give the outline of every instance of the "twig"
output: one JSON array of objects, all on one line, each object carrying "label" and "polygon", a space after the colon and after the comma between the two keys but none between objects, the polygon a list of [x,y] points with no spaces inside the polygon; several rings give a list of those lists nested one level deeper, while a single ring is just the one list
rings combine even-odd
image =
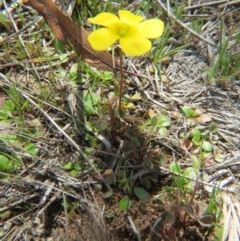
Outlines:
[{"label": "twig", "polygon": [[190,10],[203,7],[217,5],[222,3],[226,3],[228,1],[226,0],[222,0],[220,1],[206,2],[207,3],[195,5],[186,7],[184,7],[184,10]]},{"label": "twig", "polygon": [[69,241],[69,231],[68,222],[67,207],[66,197],[65,197],[64,193],[62,193],[64,205],[65,220],[65,226],[66,240]]},{"label": "twig", "polygon": [[128,219],[132,227],[134,233],[137,237],[138,241],[141,241],[141,236],[140,232],[136,229],[135,225],[132,220],[130,216],[128,216]]},{"label": "twig", "polygon": [[11,204],[7,205],[4,207],[0,209],[0,213],[1,213],[8,210],[9,209],[13,208],[23,203],[26,203],[26,201],[34,198],[38,196],[39,196],[39,194],[35,194],[37,193],[33,194],[25,198],[23,198]]},{"label": "twig", "polygon": [[[55,201],[59,198],[59,196],[60,192],[58,192],[54,194],[55,195],[51,197],[51,198],[45,206],[41,208],[42,209],[38,211],[36,217],[40,217],[41,214]],[[50,188],[52,189],[51,186]]]}]

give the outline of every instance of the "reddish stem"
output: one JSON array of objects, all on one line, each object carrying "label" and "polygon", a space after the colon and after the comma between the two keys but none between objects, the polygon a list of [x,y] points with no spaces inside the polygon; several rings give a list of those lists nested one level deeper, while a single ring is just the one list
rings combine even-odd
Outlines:
[{"label": "reddish stem", "polygon": [[123,54],[121,49],[120,51],[120,83],[119,98],[119,111],[121,108],[122,95],[123,87],[123,80],[124,76],[123,69]]}]

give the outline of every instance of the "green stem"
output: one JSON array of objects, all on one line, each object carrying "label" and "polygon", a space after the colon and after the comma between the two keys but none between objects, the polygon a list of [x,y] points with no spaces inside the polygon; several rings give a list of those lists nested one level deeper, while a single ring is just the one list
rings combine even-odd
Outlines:
[{"label": "green stem", "polygon": [[123,69],[123,54],[121,49],[120,51],[120,83],[119,98],[119,109],[121,109],[122,94],[123,88],[123,80],[124,76]]}]

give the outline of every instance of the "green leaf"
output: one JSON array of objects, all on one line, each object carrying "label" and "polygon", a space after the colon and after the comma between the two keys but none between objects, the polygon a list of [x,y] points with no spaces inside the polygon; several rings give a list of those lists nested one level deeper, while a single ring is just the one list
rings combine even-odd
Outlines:
[{"label": "green leaf", "polygon": [[67,162],[62,165],[62,166],[64,170],[73,170],[74,168],[74,164],[70,162]]},{"label": "green leaf", "polygon": [[151,183],[149,179],[150,178],[141,178],[141,180],[140,181],[143,186],[147,189],[149,189],[151,187]]},{"label": "green leaf", "polygon": [[142,146],[139,141],[138,138],[139,137],[133,137],[131,141],[131,143],[134,149],[137,149],[138,147],[142,147]]},{"label": "green leaf", "polygon": [[114,77],[114,92],[115,96],[117,96],[118,98],[120,91],[119,84]]},{"label": "green leaf", "polygon": [[225,161],[225,156],[221,154],[217,153],[219,154],[216,154],[214,158],[216,162],[219,162],[220,163]]},{"label": "green leaf", "polygon": [[156,116],[154,116],[151,120],[151,126],[154,128],[157,126],[158,120]]},{"label": "green leaf", "polygon": [[160,127],[165,127],[170,126],[171,122],[171,119],[165,116],[162,116],[158,121],[158,122],[157,126]]},{"label": "green leaf", "polygon": [[183,106],[181,109],[183,113],[185,116],[185,117],[190,118],[188,117],[192,117],[193,113],[193,110],[188,106]]},{"label": "green leaf", "polygon": [[167,136],[168,134],[168,130],[164,127],[163,127],[159,129],[158,133],[162,136]]},{"label": "green leaf", "polygon": [[200,217],[198,220],[199,224],[203,227],[211,227],[212,226],[211,223],[213,220],[213,216],[211,215],[207,215]]},{"label": "green leaf", "polygon": [[100,120],[96,122],[95,125],[98,130],[103,130],[107,129],[108,125],[108,122],[105,120]]},{"label": "green leaf", "polygon": [[107,80],[112,80],[113,78],[113,73],[112,72],[104,71],[105,72],[101,73],[100,77],[101,79],[106,81]]},{"label": "green leaf", "polygon": [[0,138],[10,142],[13,143],[15,143],[19,141],[17,135],[11,134],[6,134],[2,133],[4,134],[0,134]]},{"label": "green leaf", "polygon": [[143,200],[147,201],[150,200],[151,196],[144,188],[140,187],[135,187],[134,190],[135,195],[140,199]]},{"label": "green leaf", "polygon": [[197,109],[193,111],[192,116],[192,117],[196,117],[200,116],[203,112],[202,110],[198,109]]},{"label": "green leaf", "polygon": [[123,98],[125,102],[129,102],[131,97],[130,95],[126,94],[123,96]]},{"label": "green leaf", "polygon": [[171,225],[174,224],[175,220],[175,216],[173,212],[166,210],[168,211],[164,211],[161,215],[161,216],[164,221],[165,222]]},{"label": "green leaf", "polygon": [[189,167],[185,169],[183,173],[183,175],[192,179],[196,179],[196,173],[194,168],[193,167]]},{"label": "green leaf", "polygon": [[201,166],[201,163],[196,156],[193,156],[192,159],[192,164],[194,169],[199,170]]},{"label": "green leaf", "polygon": [[14,111],[15,107],[15,105],[13,101],[11,100],[7,100],[4,105],[3,107],[3,111],[4,109],[7,113],[8,110],[11,114],[12,111]]},{"label": "green leaf", "polygon": [[213,148],[210,142],[206,141],[204,141],[202,145],[203,150],[205,150],[206,152],[210,152],[214,149]]},{"label": "green leaf", "polygon": [[53,42],[53,45],[56,50],[60,53],[63,53],[65,48],[65,45],[60,41],[56,38],[55,38]]},{"label": "green leaf", "polygon": [[192,139],[192,143],[196,146],[200,146],[201,144],[201,142],[198,137],[193,137]]},{"label": "green leaf", "polygon": [[78,171],[81,171],[83,167],[82,166],[80,163],[74,163],[74,169]]},{"label": "green leaf", "polygon": [[84,103],[84,108],[87,114],[89,115],[93,114],[96,107],[100,101],[101,100],[99,95],[92,93],[88,92],[90,91],[85,91],[83,95]]},{"label": "green leaf", "polygon": [[113,195],[113,191],[109,191],[105,193],[104,193],[102,197],[105,198],[109,198]]},{"label": "green leaf", "polygon": [[102,184],[101,183],[98,183],[94,184],[94,189],[97,193],[101,191],[102,189]]},{"label": "green leaf", "polygon": [[217,126],[215,125],[211,125],[209,128],[209,129],[211,132],[215,132],[217,130]]},{"label": "green leaf", "polygon": [[10,180],[10,176],[9,175],[4,173],[0,173],[0,180],[5,181],[9,181]]},{"label": "green leaf", "polygon": [[191,204],[189,203],[185,203],[184,206],[185,210],[192,219],[195,219],[196,217],[195,211],[194,210]]},{"label": "green leaf", "polygon": [[158,199],[153,200],[154,208],[154,209],[159,210],[161,210],[166,209],[166,205],[164,201],[163,201],[158,198]]},{"label": "green leaf", "polygon": [[79,171],[74,169],[75,170],[71,170],[69,174],[71,175],[69,176],[76,177],[78,175]]},{"label": "green leaf", "polygon": [[199,141],[201,138],[201,131],[200,133],[199,129],[193,129],[191,133],[191,136],[197,141]]},{"label": "green leaf", "polygon": [[29,153],[35,156],[37,155],[39,150],[38,149],[33,143],[28,143],[28,144],[24,146],[24,149]]},{"label": "green leaf", "polygon": [[70,74],[77,74],[78,72],[78,65],[79,64],[75,63],[71,65],[70,70],[69,69]]},{"label": "green leaf", "polygon": [[69,73],[67,77],[68,77],[68,78],[72,84],[74,87],[75,85],[74,81],[75,82],[77,82],[78,77],[79,77],[77,73]]},{"label": "green leaf", "polygon": [[170,169],[173,173],[174,172],[178,174],[181,174],[182,172],[181,167],[175,162],[174,162],[170,164]]},{"label": "green leaf", "polygon": [[0,120],[7,120],[9,117],[7,113],[5,112],[7,111],[1,110],[0,111]]},{"label": "green leaf", "polygon": [[214,227],[213,231],[213,235],[214,239],[211,240],[215,241],[223,240],[223,233],[224,227],[223,225],[219,225],[215,224]]},{"label": "green leaf", "polygon": [[0,155],[0,172],[4,172],[8,169],[9,161],[7,157],[3,155]]},{"label": "green leaf", "polygon": [[132,204],[132,201],[130,199],[126,198],[122,198],[119,202],[119,207],[121,211],[125,211],[130,208],[131,208]]}]

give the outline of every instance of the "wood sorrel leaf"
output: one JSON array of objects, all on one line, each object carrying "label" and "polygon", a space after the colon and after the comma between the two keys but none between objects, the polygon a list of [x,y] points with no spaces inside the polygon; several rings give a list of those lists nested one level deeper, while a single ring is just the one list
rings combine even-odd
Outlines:
[{"label": "wood sorrel leaf", "polygon": [[135,187],[134,190],[135,195],[140,199],[143,200],[147,201],[150,200],[151,196],[144,188],[140,187]]}]

